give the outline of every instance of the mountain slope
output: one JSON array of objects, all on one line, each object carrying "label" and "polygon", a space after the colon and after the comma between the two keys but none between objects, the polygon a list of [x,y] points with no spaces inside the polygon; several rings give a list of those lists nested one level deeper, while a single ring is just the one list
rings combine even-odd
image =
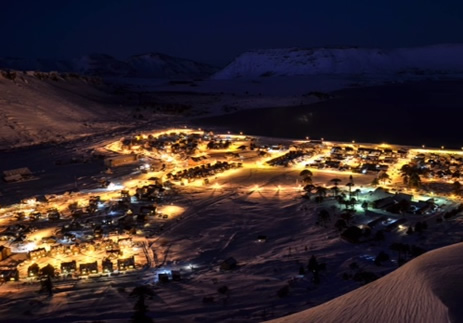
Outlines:
[{"label": "mountain slope", "polygon": [[196,62],[191,60],[179,58],[157,53],[146,53],[148,54],[137,55],[129,57],[126,61],[119,60],[109,55],[103,54],[92,54],[69,60],[37,59],[5,58],[0,58],[0,69],[11,69],[25,71],[37,71],[48,72],[52,71],[76,73],[86,75],[109,77],[164,78],[162,79],[182,78],[197,78],[208,77],[219,70],[211,65]]},{"label": "mountain slope", "polygon": [[1,70],[0,77],[0,149],[29,145],[53,141],[61,141],[101,132],[121,126],[121,120],[127,119],[128,112],[119,107],[121,99],[100,90],[94,79],[87,77],[65,76],[54,73],[32,73],[14,72],[9,75]]},{"label": "mountain slope", "polygon": [[240,77],[249,78],[288,75],[310,75],[333,74],[338,75],[351,74],[384,74],[407,73],[463,73],[463,44],[458,45],[440,45],[417,48],[406,48],[389,50],[358,48],[281,49],[259,50],[243,53],[225,68],[214,75],[213,79],[231,79]]},{"label": "mountain slope", "polygon": [[458,322],[463,322],[463,309],[459,303],[463,295],[463,262],[460,257],[463,252],[463,242],[429,252],[415,259],[388,275],[376,281],[326,303],[308,310],[285,317],[270,321],[274,323],[322,322],[327,323],[342,322],[346,323],[391,322],[399,323],[412,322],[431,322],[435,323]]},{"label": "mountain slope", "polygon": [[196,77],[203,77],[208,76],[216,72],[216,68],[209,65],[196,62],[191,60],[178,58],[158,53],[149,53],[145,54],[132,56],[126,61],[133,70],[134,75],[141,77],[164,78],[195,76]]}]

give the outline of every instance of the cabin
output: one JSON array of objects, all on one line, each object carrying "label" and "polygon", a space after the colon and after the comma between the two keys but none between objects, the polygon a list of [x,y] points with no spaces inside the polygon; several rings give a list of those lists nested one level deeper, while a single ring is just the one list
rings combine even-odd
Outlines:
[{"label": "cabin", "polygon": [[33,250],[29,251],[28,255],[29,259],[39,259],[47,256],[47,252],[45,248],[40,248]]},{"label": "cabin", "polygon": [[39,264],[35,263],[28,267],[27,273],[28,277],[38,277],[39,275],[40,270],[38,265]]},{"label": "cabin", "polygon": [[258,235],[257,237],[257,241],[263,243],[261,242],[266,242],[267,240],[267,236],[265,235]]},{"label": "cabin", "polygon": [[236,268],[237,266],[237,262],[234,257],[230,257],[225,260],[225,262],[224,260],[220,266],[220,269],[223,270],[232,270]]},{"label": "cabin", "polygon": [[76,261],[74,260],[70,262],[65,262],[61,263],[61,271],[63,274],[67,274],[74,273],[77,269]]},{"label": "cabin", "polygon": [[0,270],[0,282],[14,281],[18,281],[19,279],[19,273],[17,269],[4,269]]},{"label": "cabin", "polygon": [[7,258],[11,255],[11,248],[4,246],[0,246],[0,261],[1,261]]},{"label": "cabin", "polygon": [[102,268],[104,273],[112,273],[114,271],[113,266],[113,265],[112,261],[108,258],[107,258],[103,260],[102,264]]},{"label": "cabin", "polygon": [[34,178],[33,177],[32,173],[27,167],[23,167],[23,168],[8,170],[3,171],[3,177],[4,181],[8,183],[22,181],[30,179]]},{"label": "cabin", "polygon": [[181,276],[180,271],[176,270],[172,270],[171,273],[172,276],[172,280],[176,281],[180,281],[181,280]]},{"label": "cabin", "polygon": [[113,257],[116,258],[121,255],[122,255],[122,253],[120,249],[108,249],[107,248],[106,253],[109,257]]},{"label": "cabin", "polygon": [[79,269],[81,275],[85,275],[94,274],[98,273],[98,268],[97,261],[95,261],[95,262],[83,264],[80,264]]},{"label": "cabin", "polygon": [[123,271],[131,269],[135,269],[135,261],[133,255],[132,257],[123,259],[118,259],[117,262],[118,269],[119,271]]},{"label": "cabin", "polygon": [[48,220],[59,220],[60,218],[60,214],[58,210],[56,209],[49,209],[48,211],[47,209],[47,214]]},{"label": "cabin", "polygon": [[130,237],[126,237],[128,238],[122,238],[118,239],[117,244],[119,246],[126,246],[131,247],[133,244],[132,238]]},{"label": "cabin", "polygon": [[135,162],[138,160],[138,156],[135,154],[130,154],[126,155],[121,155],[109,157],[104,159],[104,165],[108,167],[117,167],[127,165]]},{"label": "cabin", "polygon": [[167,273],[160,273],[159,272],[158,277],[159,282],[164,283],[168,283],[169,281],[169,277]]}]

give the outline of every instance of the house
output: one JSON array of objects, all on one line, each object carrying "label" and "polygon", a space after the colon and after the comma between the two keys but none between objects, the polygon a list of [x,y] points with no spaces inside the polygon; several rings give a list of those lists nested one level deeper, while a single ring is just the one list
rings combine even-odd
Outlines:
[{"label": "house", "polygon": [[127,155],[122,155],[109,157],[104,159],[104,165],[108,167],[116,167],[125,165],[133,163],[137,161],[139,157],[135,154],[129,154]]},{"label": "house", "polygon": [[122,253],[120,249],[108,249],[110,250],[106,250],[106,254],[110,257],[112,257],[116,258],[121,255],[122,255]]},{"label": "house", "polygon": [[401,218],[395,221],[394,221],[386,226],[385,231],[389,232],[396,228],[400,225],[408,221],[407,220],[406,218]]},{"label": "house", "polygon": [[94,274],[98,273],[98,268],[97,261],[96,261],[92,263],[80,264],[79,269],[81,275],[85,275]]},{"label": "house", "polygon": [[378,187],[373,191],[369,193],[370,199],[371,200],[377,200],[392,196],[393,194],[388,192],[387,190],[381,187]]},{"label": "house", "polygon": [[38,277],[39,275],[39,271],[40,271],[39,267],[37,263],[35,263],[30,266],[29,266],[27,271],[28,275],[28,277]]},{"label": "house", "polygon": [[1,261],[7,258],[11,255],[11,248],[4,246],[0,246],[0,261]]},{"label": "house", "polygon": [[54,208],[52,209],[47,210],[47,216],[49,220],[59,220],[60,218],[60,214],[58,210]]},{"label": "house", "polygon": [[47,256],[47,252],[45,248],[40,248],[33,250],[29,251],[28,255],[29,259],[37,259],[42,258]]},{"label": "house", "polygon": [[32,173],[28,168],[25,167],[21,168],[3,171],[3,177],[4,181],[9,183],[12,182],[22,181],[30,179],[34,178],[33,177]]},{"label": "house", "polygon": [[0,271],[0,280],[1,282],[14,281],[18,281],[19,279],[19,273],[17,269],[3,269],[1,270]]},{"label": "house", "polygon": [[169,277],[167,273],[160,273],[159,272],[158,277],[159,282],[164,283],[170,282],[169,281]]},{"label": "house", "polygon": [[112,273],[114,269],[113,270],[113,265],[112,261],[108,258],[105,258],[102,263],[102,268],[104,273]]},{"label": "house", "polygon": [[181,276],[180,271],[176,270],[172,270],[171,273],[172,276],[172,280],[176,281],[180,281],[181,280]]},{"label": "house", "polygon": [[267,240],[267,236],[265,235],[258,235],[257,240],[259,242],[266,242]]},{"label": "house", "polygon": [[118,239],[117,244],[119,246],[126,246],[131,247],[133,245],[132,238],[130,237],[126,237],[128,238],[122,238]]},{"label": "house", "polygon": [[61,263],[61,272],[64,274],[69,274],[75,272],[77,269],[76,261],[74,260],[70,262],[65,262]]},{"label": "house", "polygon": [[220,267],[221,270],[231,270],[236,268],[237,266],[237,261],[232,257],[230,257],[223,261]]},{"label": "house", "polygon": [[123,259],[118,259],[117,262],[118,270],[121,271],[132,269],[135,269],[135,263],[133,255],[132,257]]}]

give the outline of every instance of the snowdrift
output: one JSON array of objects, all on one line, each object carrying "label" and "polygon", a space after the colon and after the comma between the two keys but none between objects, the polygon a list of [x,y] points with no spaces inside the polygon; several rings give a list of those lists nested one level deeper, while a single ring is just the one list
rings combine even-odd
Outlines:
[{"label": "snowdrift", "polygon": [[410,322],[463,322],[463,308],[460,301],[463,296],[463,262],[461,258],[463,251],[463,242],[429,252],[415,259],[388,275],[376,281],[326,303],[305,311],[270,321],[274,323],[322,322],[327,323],[342,322],[346,323],[389,322],[401,323]]},{"label": "snowdrift", "polygon": [[238,57],[226,67],[214,75],[213,79],[253,78],[260,77],[306,75],[331,75],[390,74],[404,73],[417,74],[434,74],[463,73],[463,43],[453,45],[439,45],[416,48],[406,48],[387,50],[378,49],[354,48],[282,49],[256,50],[244,53]]}]

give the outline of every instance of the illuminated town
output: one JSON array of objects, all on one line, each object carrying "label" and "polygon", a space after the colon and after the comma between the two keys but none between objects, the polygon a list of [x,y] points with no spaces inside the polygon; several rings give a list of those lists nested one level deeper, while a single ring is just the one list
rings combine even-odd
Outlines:
[{"label": "illuminated town", "polygon": [[463,161],[463,1],[317,1],[93,1],[20,1],[2,1],[0,61],[0,323],[422,323],[463,323]]},{"label": "illuminated town", "polygon": [[[229,133],[217,134],[210,131],[180,128],[128,136],[92,149],[92,158],[99,158],[106,169],[90,188],[58,195],[46,194],[29,197],[14,205],[2,205],[0,211],[2,251],[1,279],[8,284],[39,284],[52,278],[58,284],[84,279],[95,279],[96,283],[105,277],[115,281],[137,277],[159,284],[188,279],[198,270],[215,266],[221,271],[234,271],[242,260],[225,256],[224,248],[236,239],[235,234],[225,237],[228,241],[209,262],[197,262],[202,258],[171,244],[171,234],[184,223],[200,221],[203,210],[226,199],[238,199],[267,208],[284,209],[289,202],[296,207],[297,212],[321,228],[331,227],[329,235],[336,231],[343,241],[354,244],[371,239],[381,241],[387,232],[388,240],[420,234],[431,224],[450,221],[462,210],[460,182],[463,176],[463,151],[407,147],[382,144],[345,143],[320,140],[280,140]],[[4,181],[32,181],[35,177],[23,169],[4,171]],[[248,237],[245,244],[266,243],[272,233],[256,231],[253,237]],[[253,217],[241,211],[237,214],[230,210],[234,221],[253,221]],[[372,248],[369,252],[375,263],[379,261]],[[285,247],[291,253],[298,254],[297,247]],[[220,235],[209,238],[222,245]],[[395,262],[408,260],[400,256]],[[219,223],[221,219],[208,219]],[[255,256],[262,252],[256,249]]]}]

